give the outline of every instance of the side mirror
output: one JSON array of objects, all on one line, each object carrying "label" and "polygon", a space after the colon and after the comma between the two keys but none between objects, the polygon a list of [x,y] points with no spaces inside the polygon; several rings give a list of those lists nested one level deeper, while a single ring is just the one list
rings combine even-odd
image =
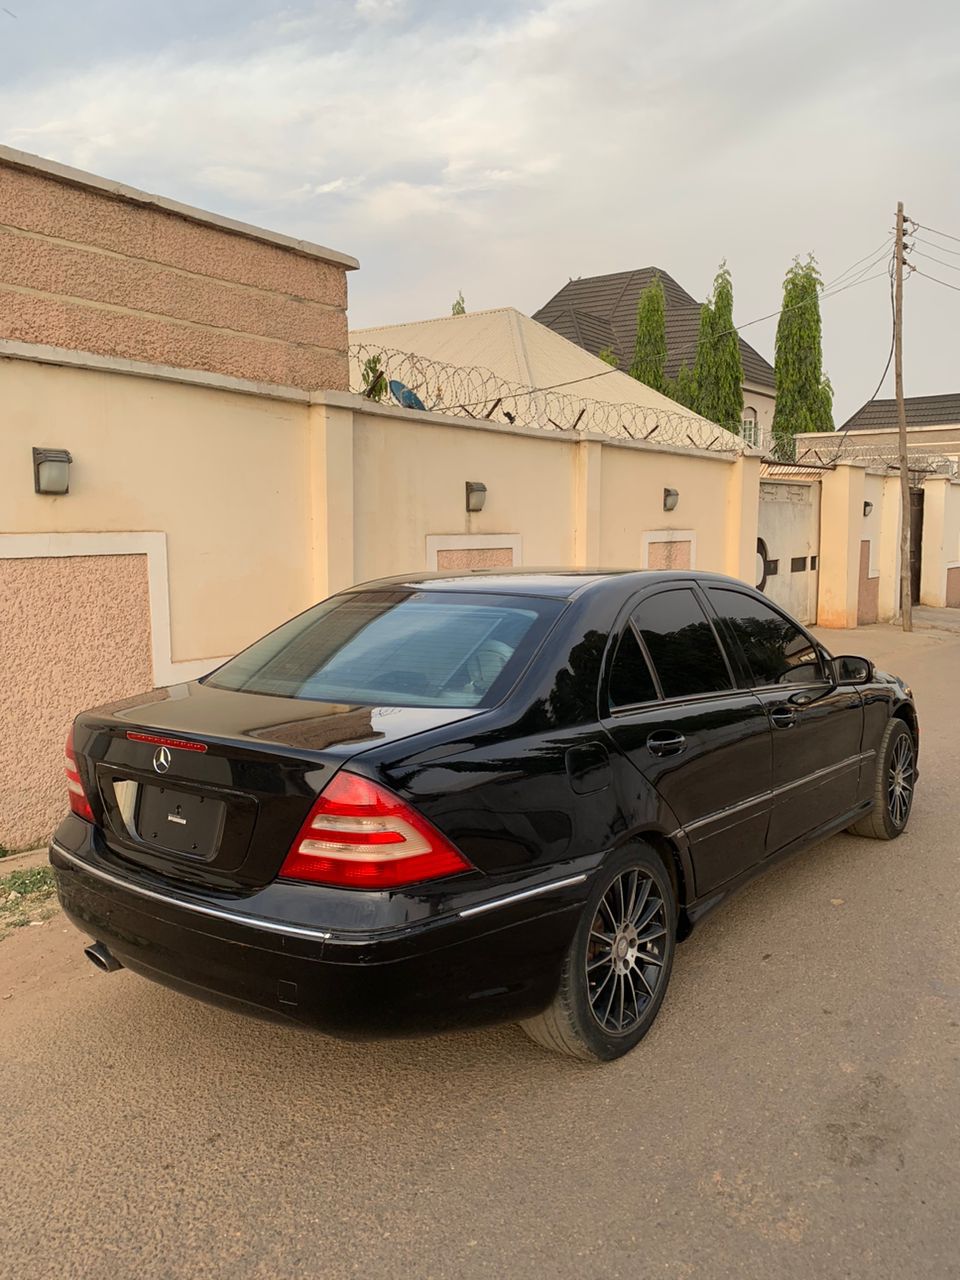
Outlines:
[{"label": "side mirror", "polygon": [[836,680],[838,684],[863,684],[870,683],[873,678],[873,665],[870,660],[859,656],[844,655],[833,659],[833,666]]}]

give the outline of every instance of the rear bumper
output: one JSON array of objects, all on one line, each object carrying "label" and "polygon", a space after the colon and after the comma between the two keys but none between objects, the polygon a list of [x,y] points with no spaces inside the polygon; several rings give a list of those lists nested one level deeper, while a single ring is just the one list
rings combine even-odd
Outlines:
[{"label": "rear bumper", "polygon": [[187,895],[127,878],[122,868],[107,866],[94,850],[72,851],[54,840],[49,851],[62,907],[78,929],[106,945],[124,967],[189,995],[258,1016],[300,1024],[348,1039],[427,1034],[444,1029],[520,1019],[541,1011],[552,1000],[586,891],[586,875],[555,877],[547,891],[538,886],[530,897],[513,897],[495,909],[391,930],[388,934],[338,935],[324,929],[250,918],[240,906],[222,897]]}]

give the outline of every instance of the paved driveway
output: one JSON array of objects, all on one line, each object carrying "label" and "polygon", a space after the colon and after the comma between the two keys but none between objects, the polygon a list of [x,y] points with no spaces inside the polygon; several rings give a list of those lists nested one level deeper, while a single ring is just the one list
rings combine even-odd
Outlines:
[{"label": "paved driveway", "polygon": [[827,641],[896,667],[915,683],[923,717],[922,790],[909,834],[892,846],[841,836],[757,882],[706,923],[679,951],[670,995],[657,1025],[635,1055],[605,1068],[587,1067],[544,1055],[514,1027],[428,1041],[352,1046],[253,1022],[185,1000],[126,973],[100,976],[81,958],[79,937],[61,919],[19,932],[0,947],[0,1276],[115,1279],[331,1277],[738,1277],[945,1277],[958,1275],[960,1180],[960,847],[960,636],[872,629]]}]

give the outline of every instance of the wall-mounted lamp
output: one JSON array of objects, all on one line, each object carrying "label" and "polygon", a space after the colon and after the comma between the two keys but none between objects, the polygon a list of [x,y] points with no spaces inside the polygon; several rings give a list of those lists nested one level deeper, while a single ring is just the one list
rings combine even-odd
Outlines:
[{"label": "wall-mounted lamp", "polygon": [[864,501],[863,506],[863,516],[868,517],[871,513],[873,509],[874,505],[871,501]]},{"label": "wall-mounted lamp", "polygon": [[69,469],[72,459],[70,452],[64,449],[55,449],[34,447],[32,451],[34,472],[35,492],[39,494],[61,495],[69,492]]},{"label": "wall-mounted lamp", "polygon": [[482,511],[486,500],[487,488],[482,482],[473,482],[467,481],[465,486],[466,502],[466,511],[473,513]]},{"label": "wall-mounted lamp", "polygon": [[664,488],[663,493],[663,511],[668,512],[672,511],[678,506],[679,494],[677,490],[670,488]]}]

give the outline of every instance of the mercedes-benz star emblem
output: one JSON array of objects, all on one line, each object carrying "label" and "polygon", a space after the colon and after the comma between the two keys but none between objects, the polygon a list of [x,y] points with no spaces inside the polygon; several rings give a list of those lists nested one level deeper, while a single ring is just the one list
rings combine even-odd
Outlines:
[{"label": "mercedes-benz star emblem", "polygon": [[153,766],[156,772],[160,773],[164,773],[169,769],[171,762],[171,754],[169,749],[165,746],[161,746],[156,749],[153,758]]}]

